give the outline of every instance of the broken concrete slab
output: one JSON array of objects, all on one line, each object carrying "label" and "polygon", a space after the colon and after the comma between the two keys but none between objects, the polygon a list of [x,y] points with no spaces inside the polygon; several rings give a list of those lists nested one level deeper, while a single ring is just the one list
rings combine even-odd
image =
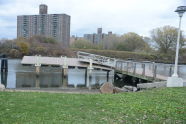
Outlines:
[{"label": "broken concrete slab", "polygon": [[137,88],[142,89],[146,89],[159,88],[166,87],[166,84],[168,83],[164,82],[155,82],[153,83],[147,83],[137,84]]},{"label": "broken concrete slab", "polygon": [[129,86],[125,85],[123,88],[127,89],[129,93],[130,92],[136,92],[137,91],[137,87]]},{"label": "broken concrete slab", "polygon": [[114,87],[114,93],[117,93],[128,92],[128,90],[124,88],[122,88]]}]

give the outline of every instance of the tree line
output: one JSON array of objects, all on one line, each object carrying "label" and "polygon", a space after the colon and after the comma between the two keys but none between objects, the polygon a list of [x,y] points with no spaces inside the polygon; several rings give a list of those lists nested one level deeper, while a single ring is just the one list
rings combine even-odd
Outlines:
[{"label": "tree line", "polygon": [[[144,54],[145,53],[154,55],[155,54],[159,56],[164,56],[161,58],[167,58],[167,60],[174,60],[176,43],[177,41],[178,29],[174,27],[170,26],[166,26],[162,27],[156,28],[150,32],[151,36],[152,37],[145,37],[141,36],[136,33],[132,32],[127,33],[119,36],[114,34],[106,37],[98,44],[94,44],[84,39],[79,39],[75,40],[75,42],[71,44],[70,48],[83,49],[96,49],[103,50],[122,51],[126,51],[140,53]],[[48,38],[41,36],[35,36],[28,39],[22,38],[15,39],[11,40],[1,39],[0,42],[0,53],[4,53],[13,58],[20,58],[25,55],[32,55],[53,56],[61,56],[61,55],[70,57],[75,56],[74,51],[68,48],[64,48],[62,43],[56,41],[52,38]],[[184,46],[184,42],[186,42],[186,39],[182,30],[181,34],[180,45],[180,55],[182,59],[186,58],[186,48],[182,47]]]},{"label": "tree line", "polygon": [[9,57],[14,58],[20,58],[26,55],[34,55],[51,56],[74,56],[74,54],[71,50],[64,48],[62,43],[57,42],[55,39],[51,38],[49,38],[41,36],[35,36],[28,39],[22,38],[20,38],[11,40],[1,39],[0,46],[0,53],[3,53],[8,55]]},{"label": "tree line", "polygon": [[[89,41],[82,39],[76,41],[72,44],[71,45],[72,48],[87,49],[98,49],[115,50],[122,51],[141,52],[151,52],[151,53],[155,52],[163,54],[172,54],[175,50],[177,40],[178,30],[177,28],[170,26],[163,26],[165,27],[161,27],[153,29],[150,33],[151,35],[151,37],[144,37],[137,34],[133,32],[130,32],[120,36],[116,35],[107,36],[107,37],[102,40],[99,44],[94,44]],[[186,39],[182,32],[181,31],[180,43],[180,47],[183,51],[184,50],[183,45],[184,47],[184,42],[186,42]]]}]

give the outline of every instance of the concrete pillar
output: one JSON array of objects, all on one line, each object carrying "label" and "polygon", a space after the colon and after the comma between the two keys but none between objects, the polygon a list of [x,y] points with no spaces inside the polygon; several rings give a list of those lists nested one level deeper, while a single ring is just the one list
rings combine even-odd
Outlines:
[{"label": "concrete pillar", "polygon": [[87,88],[87,75],[88,69],[86,67],[85,72],[85,85]]},{"label": "concrete pillar", "polygon": [[36,66],[36,82],[35,86],[36,88],[40,88],[40,66]]},{"label": "concrete pillar", "polygon": [[8,61],[6,57],[4,58],[2,58],[1,63],[1,71],[2,73],[7,72],[8,72]]},{"label": "concrete pillar", "polygon": [[89,59],[89,65],[87,73],[87,86],[89,89],[90,90],[91,90],[92,76],[92,69],[93,71],[92,63],[92,59]]},{"label": "concrete pillar", "polygon": [[36,56],[36,65],[35,63],[36,71],[35,69],[36,73],[36,82],[35,86],[36,88],[40,88],[40,82],[39,78],[40,74],[40,69],[41,65],[39,59],[40,56]]},{"label": "concrete pillar", "polygon": [[92,69],[88,69],[87,74],[87,86],[89,89],[90,91],[91,89],[92,77]]},{"label": "concrete pillar", "polygon": [[0,85],[2,83],[5,87],[6,89],[7,85],[7,80],[8,72],[1,72],[1,80]]},{"label": "concrete pillar", "polygon": [[7,82],[8,70],[8,58],[7,60],[6,55],[2,55],[1,64],[1,80],[0,85],[1,83],[6,87],[7,86]]},{"label": "concrete pillar", "polygon": [[64,68],[63,66],[62,71],[62,85],[63,87],[67,87],[68,85],[68,68]]},{"label": "concrete pillar", "polygon": [[36,74],[39,75],[40,73],[40,66],[36,66]]},{"label": "concrete pillar", "polygon": [[62,83],[63,85],[61,86],[66,87],[68,86],[68,70],[67,59],[68,58],[64,57],[64,61],[62,71]]},{"label": "concrete pillar", "polygon": [[109,72],[111,71],[107,71],[107,82],[109,82]]}]

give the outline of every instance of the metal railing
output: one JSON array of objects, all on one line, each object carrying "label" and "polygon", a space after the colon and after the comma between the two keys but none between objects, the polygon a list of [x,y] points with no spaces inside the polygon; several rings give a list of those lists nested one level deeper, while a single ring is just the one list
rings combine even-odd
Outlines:
[{"label": "metal railing", "polygon": [[[151,77],[155,79],[167,80],[168,77],[172,76],[174,69],[174,65],[172,64],[168,64],[158,63],[147,61],[138,62],[129,60],[120,60],[113,58],[102,56],[85,52],[79,52],[81,51],[77,52],[77,55],[79,59],[83,59],[87,60],[92,59],[94,63],[95,62],[96,62],[100,64],[108,66],[113,67],[117,70],[118,70],[133,74],[135,75],[136,74],[143,76]],[[179,65],[178,68],[178,75],[185,80],[186,80],[186,65]]]},{"label": "metal railing", "polygon": [[89,53],[85,52],[82,52],[78,51],[77,54],[78,59],[82,59],[89,60],[90,59],[94,61],[92,62],[95,62],[99,64],[106,65],[106,66],[115,67],[116,61],[118,61],[114,58],[107,57],[99,55]]},{"label": "metal railing", "polygon": [[[170,64],[166,64],[150,62],[141,62],[127,61],[121,60],[116,62],[116,67],[115,65],[116,70],[125,71],[123,72],[131,73],[135,75],[136,74],[143,76],[146,76],[151,77],[155,79],[157,78],[158,79],[166,80],[168,76],[169,77],[172,76],[174,69],[174,65]],[[179,65],[178,68],[178,75],[184,79],[186,79],[186,65]]]}]

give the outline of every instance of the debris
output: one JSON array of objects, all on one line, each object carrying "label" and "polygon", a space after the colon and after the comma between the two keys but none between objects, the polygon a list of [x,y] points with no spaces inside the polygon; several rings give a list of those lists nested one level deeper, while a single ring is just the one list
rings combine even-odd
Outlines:
[{"label": "debris", "polygon": [[5,86],[4,85],[0,83],[0,91],[4,91],[5,90]]},{"label": "debris", "polygon": [[122,87],[128,90],[128,92],[137,92],[138,88],[137,90],[137,87],[129,86],[125,85],[127,86]]},{"label": "debris", "polygon": [[122,88],[125,88],[130,91],[133,91],[133,87],[132,86],[128,86],[126,85]]},{"label": "debris", "polygon": [[153,83],[147,83],[137,84],[137,88],[142,89],[148,89],[157,88],[166,87],[166,82],[155,82]]},{"label": "debris", "polygon": [[116,87],[114,89],[114,93],[117,93],[128,92],[128,90],[124,88],[120,88]]},{"label": "debris", "polygon": [[129,86],[124,86],[123,88],[115,87],[114,87],[112,83],[107,82],[103,84],[100,89],[101,93],[115,93],[130,92],[137,92],[138,88],[137,90],[137,87]]},{"label": "debris", "polygon": [[114,87],[112,83],[107,82],[103,84],[100,89],[101,93],[114,93]]}]

